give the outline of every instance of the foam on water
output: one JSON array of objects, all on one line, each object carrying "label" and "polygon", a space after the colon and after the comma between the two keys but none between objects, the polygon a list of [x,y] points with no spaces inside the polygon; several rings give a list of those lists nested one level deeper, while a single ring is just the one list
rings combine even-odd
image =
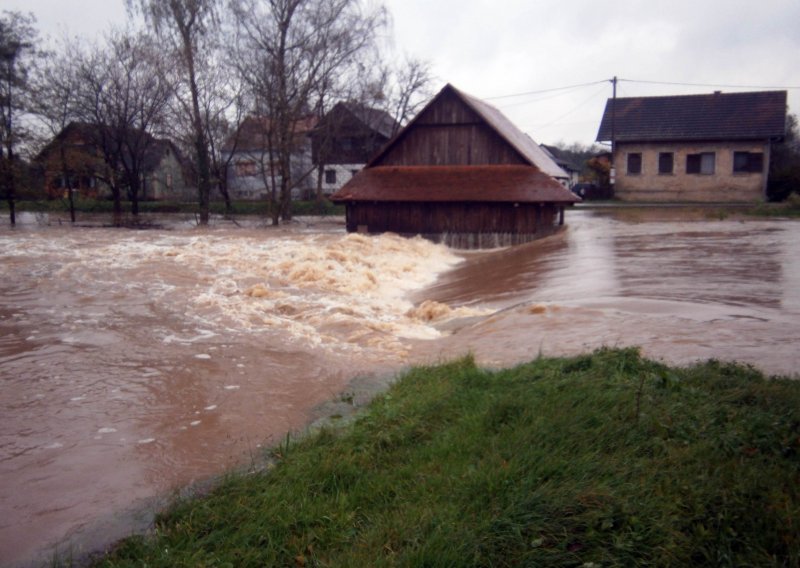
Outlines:
[{"label": "foam on water", "polygon": [[[433,283],[438,275],[463,260],[447,248],[420,238],[408,239],[393,235],[380,236],[312,234],[265,238],[247,237],[232,240],[221,235],[169,234],[143,240],[135,237],[115,238],[105,245],[101,237],[89,243],[72,241],[72,234],[67,234],[60,248],[53,239],[39,239],[34,233],[17,242],[10,255],[42,256],[50,261],[41,276],[70,282],[75,286],[119,288],[121,281],[125,289],[119,291],[165,301],[195,322],[184,337],[165,332],[163,343],[198,343],[220,333],[279,333],[282,338],[311,347],[359,352],[376,350],[404,354],[403,338],[432,339],[442,335],[431,324],[434,318],[423,316],[407,299],[408,293]],[[97,313],[81,325],[97,325],[110,315]],[[65,342],[84,340],[73,333],[63,336]]]}]

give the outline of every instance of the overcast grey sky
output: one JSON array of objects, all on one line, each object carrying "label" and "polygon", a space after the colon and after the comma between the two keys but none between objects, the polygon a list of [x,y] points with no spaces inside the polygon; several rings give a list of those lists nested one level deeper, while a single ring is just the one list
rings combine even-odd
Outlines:
[{"label": "overcast grey sky", "polygon": [[[394,20],[395,49],[432,61],[437,90],[447,82],[468,93],[489,100],[539,143],[572,142],[590,143],[594,140],[606,99],[611,96],[610,77],[619,76],[618,97],[748,90],[725,87],[667,85],[632,82],[627,80],[764,87],[796,87],[789,90],[790,112],[800,113],[800,0],[616,0],[608,3],[595,0],[385,0]],[[63,33],[94,38],[115,23],[124,24],[126,16],[122,0],[3,0],[3,9],[34,12],[42,35],[58,36]],[[587,83],[592,85],[517,97],[493,98]]]}]

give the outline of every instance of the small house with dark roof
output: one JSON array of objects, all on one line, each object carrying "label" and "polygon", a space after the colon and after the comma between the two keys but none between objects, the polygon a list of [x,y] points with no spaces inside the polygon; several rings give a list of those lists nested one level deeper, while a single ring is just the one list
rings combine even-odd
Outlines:
[{"label": "small house with dark roof", "polygon": [[350,179],[395,135],[399,128],[395,120],[384,110],[373,108],[357,102],[339,102],[323,116],[311,132],[313,162],[321,171],[320,185],[323,193],[328,196],[341,188]]},{"label": "small house with dark roof", "polygon": [[417,235],[463,248],[509,245],[525,242],[553,233],[563,222],[564,208],[580,200],[554,179],[567,175],[529,136],[519,131],[499,110],[447,84],[420,113],[368,162],[367,166],[332,197],[333,201],[346,204],[347,230],[370,233],[393,232],[405,235]]},{"label": "small house with dark roof", "polygon": [[761,92],[723,93],[696,95],[618,98],[608,100],[597,137],[598,141],[612,142],[615,171],[615,194],[619,199],[633,201],[737,202],[765,200],[771,144],[782,139],[786,131],[786,91],[765,91]]},{"label": "small house with dark roof", "polygon": [[559,148],[555,146],[540,144],[541,148],[546,152],[567,175],[567,178],[557,178],[564,186],[571,189],[579,181],[582,168],[579,164],[575,163],[569,155]]},{"label": "small house with dark roof", "polygon": [[[63,196],[69,186],[79,195],[90,198],[101,198],[110,195],[108,180],[111,174],[103,156],[110,153],[109,137],[104,135],[103,127],[81,122],[71,122],[54,137],[40,152],[34,160],[43,177],[45,194],[51,198]],[[142,159],[142,177],[139,200],[183,200],[196,198],[196,191],[190,182],[189,166],[177,146],[169,140],[156,138],[149,134],[136,131],[130,136],[143,136],[139,144],[147,144]]]}]

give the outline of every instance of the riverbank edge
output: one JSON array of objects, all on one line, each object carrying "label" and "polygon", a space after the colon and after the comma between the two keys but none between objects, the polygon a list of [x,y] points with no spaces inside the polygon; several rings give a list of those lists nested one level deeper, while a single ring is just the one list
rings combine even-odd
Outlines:
[{"label": "riverbank edge", "polygon": [[[746,410],[758,407],[760,413],[749,418],[742,415],[742,426],[752,422],[776,421],[771,405],[781,401],[780,408],[785,412],[793,412],[792,416],[784,416],[780,419],[788,429],[800,430],[800,382],[777,379],[770,381],[750,367],[712,361],[685,368],[670,367],[641,358],[637,349],[600,349],[591,354],[574,357],[540,358],[530,363],[510,369],[491,371],[479,369],[469,357],[455,362],[429,367],[415,367],[404,372],[399,379],[385,377],[376,383],[375,378],[363,377],[354,381],[353,385],[335,400],[327,402],[320,409],[320,418],[311,424],[302,435],[291,437],[265,454],[264,467],[231,473],[221,477],[200,489],[194,488],[176,496],[175,504],[158,516],[160,538],[170,539],[170,532],[181,527],[181,519],[187,520],[185,515],[201,515],[211,506],[231,507],[230,501],[241,499],[241,484],[264,483],[256,491],[265,491],[267,485],[278,483],[292,483],[294,488],[303,487],[311,493],[320,483],[325,484],[327,479],[340,477],[348,470],[351,475],[350,483],[357,483],[363,474],[362,468],[353,469],[345,462],[337,461],[335,455],[342,452],[334,444],[355,437],[390,461],[397,459],[374,445],[394,433],[420,438],[399,444],[404,452],[411,451],[415,446],[424,445],[430,437],[437,437],[437,425],[441,420],[430,414],[424,405],[439,404],[438,397],[447,400],[453,397],[458,398],[453,386],[460,388],[488,381],[490,387],[502,386],[497,377],[508,380],[511,385],[517,382],[517,392],[509,398],[507,393],[489,390],[481,393],[479,398],[489,400],[489,407],[481,406],[482,412],[475,408],[461,412],[469,424],[481,423],[485,427],[487,418],[496,414],[501,423],[518,415],[532,419],[533,415],[521,403],[525,392],[518,389],[539,388],[543,385],[559,385],[568,392],[574,387],[584,394],[590,393],[590,401],[602,402],[597,409],[583,403],[570,422],[561,425],[555,424],[556,429],[572,428],[571,423],[584,424],[601,420],[595,426],[608,435],[602,421],[612,417],[627,431],[640,431],[646,422],[649,435],[642,438],[650,445],[654,438],[670,445],[676,441],[663,436],[652,437],[652,429],[663,429],[654,418],[657,412],[642,411],[657,399],[669,400],[670,396],[682,392],[691,398],[703,393],[706,383],[714,396],[724,395],[719,402],[709,403],[708,392],[704,397],[706,410],[698,409],[708,421],[724,410],[728,414],[745,398],[749,398]],[[564,565],[559,559],[562,553],[573,560],[581,559],[590,562],[599,561],[601,565],[610,559],[603,556],[601,549],[614,548],[609,538],[621,538],[635,528],[642,538],[661,532],[675,536],[667,548],[675,560],[682,554],[679,544],[686,538],[698,535],[677,534],[669,526],[663,527],[631,526],[638,514],[642,518],[660,518],[658,508],[667,506],[671,499],[682,500],[682,494],[670,495],[657,501],[659,506],[642,513],[636,511],[635,500],[625,499],[618,501],[607,486],[609,481],[605,480],[602,487],[583,487],[584,492],[604,494],[597,507],[591,506],[584,512],[592,518],[610,513],[607,509],[611,508],[612,517],[622,514],[615,509],[627,511],[628,519],[603,518],[591,528],[599,546],[589,546],[588,542],[580,543],[580,550],[570,550],[574,543],[565,545],[562,550],[550,538],[526,534],[529,543],[518,550],[518,560],[527,561],[535,557],[554,565]],[[728,447],[723,448],[722,461],[715,463],[720,457],[714,454],[714,443],[721,441],[709,436],[709,424],[705,424],[702,439],[692,441],[703,445],[702,452],[694,457],[696,461],[700,455],[707,463],[703,470],[712,471],[717,475],[728,470],[730,463],[721,463],[733,459],[737,464],[737,479],[744,479],[755,486],[745,486],[743,493],[764,497],[763,493],[773,493],[787,499],[783,507],[790,521],[791,515],[800,512],[800,498],[796,490],[780,489],[781,479],[785,480],[786,468],[790,465],[796,469],[798,465],[797,452],[800,448],[800,432],[793,432],[794,440],[790,440],[790,461],[785,463],[787,447],[770,450],[776,440],[741,440],[732,453]],[[126,566],[143,562],[139,555],[145,551],[155,555],[149,558],[148,565],[168,565],[173,562],[189,562],[186,557],[157,558],[160,550],[166,549],[175,554],[175,543],[154,543],[152,529],[147,537],[136,537],[117,542],[115,557],[99,557],[95,554],[79,559],[59,560],[51,564],[79,566],[91,562],[105,566]],[[327,552],[320,544],[306,543],[296,547],[289,556],[283,554],[281,562],[285,563],[294,561],[299,565],[316,565]],[[759,538],[767,538],[766,532],[760,535],[750,527],[737,525],[729,536],[742,539],[742,531],[747,531],[746,546],[752,548],[764,560],[768,550],[757,542]],[[699,491],[696,499],[688,503],[684,502],[683,507],[704,507],[703,503],[714,501],[720,494],[712,488],[717,487],[723,491],[737,490],[706,480],[703,491]],[[324,465],[305,472],[314,478],[300,479],[292,470],[304,452],[315,452]],[[626,411],[621,415],[614,417],[613,403],[608,407],[609,400],[598,389],[592,390],[592,381],[624,396]],[[503,477],[515,455],[503,457],[483,473],[489,477],[498,476]],[[615,561],[642,561],[641,550],[649,554],[657,551],[642,549],[642,542],[637,542],[635,555],[629,550]],[[796,562],[800,556],[800,542],[796,537],[782,558]],[[746,513],[758,504],[734,500],[726,505],[729,509],[735,505]],[[730,436],[732,420],[726,420],[725,429],[717,432],[720,437],[725,432]],[[423,517],[433,515],[444,515],[444,511],[438,511],[435,504]],[[681,478],[681,473],[673,466],[668,468],[671,477]],[[704,554],[714,553],[714,547],[705,543],[701,548]],[[755,472],[751,471],[753,463],[746,463],[755,457],[761,460]],[[647,475],[658,479],[665,483],[658,471],[652,471]],[[439,550],[435,552],[441,558],[447,557],[448,550]],[[373,455],[364,465],[368,470],[375,460]],[[476,554],[475,550],[460,550],[458,554]],[[379,559],[385,557],[386,550],[376,550]],[[599,440],[602,446],[612,441],[601,436]],[[412,412],[408,408],[395,405],[409,404],[418,411]],[[574,456],[582,468],[585,457]],[[773,479],[773,485],[763,486],[764,479]],[[202,535],[198,535],[196,544],[202,549]],[[419,471],[425,471],[430,464],[420,464]],[[438,414],[453,415],[443,407]],[[681,454],[685,450],[682,445],[673,449]],[[571,502],[564,504],[567,508],[574,507],[579,503]],[[703,515],[698,513],[697,524],[702,525]],[[446,461],[438,460],[441,467],[449,467]],[[685,409],[688,401],[677,400]],[[478,441],[478,448],[491,445]],[[615,523],[619,523],[620,532],[614,532]],[[194,537],[184,532],[182,536],[190,540]],[[769,455],[771,462],[765,466],[763,462]],[[399,413],[404,420],[391,419]],[[736,485],[737,481],[726,478],[728,483]],[[631,460],[625,458],[626,472]],[[373,391],[368,393],[361,389],[366,386]],[[405,458],[397,466],[406,467]],[[510,507],[517,499],[508,498]],[[526,376],[534,375],[536,380],[532,382]],[[510,550],[502,549],[504,559]],[[269,511],[261,511],[259,515],[270,515]],[[769,531],[777,530],[778,524],[770,527]],[[212,530],[224,530],[221,524]],[[667,511],[667,521],[674,512]],[[659,417],[672,416],[671,411]],[[673,428],[680,430],[681,426],[672,424]],[[570,475],[568,467],[562,474]],[[735,514],[731,519],[740,523]],[[787,522],[783,517],[775,522]],[[726,552],[717,546],[716,552]],[[659,470],[664,470],[664,464],[660,463]],[[635,469],[644,466],[637,462]],[[561,419],[556,415],[553,419],[557,422]],[[392,554],[398,554],[398,550],[392,549]],[[420,400],[427,402],[420,407]],[[209,554],[225,554],[215,551]],[[621,477],[627,473],[617,472]],[[409,395],[409,390],[418,391]],[[469,532],[473,529],[458,529]],[[307,515],[297,513],[301,518]],[[283,549],[289,544],[283,542]],[[732,544],[726,540],[728,548]],[[246,554],[239,549],[238,554]],[[276,482],[273,476],[280,477]],[[391,515],[401,514],[396,511]],[[336,516],[336,511],[329,514]],[[693,556],[690,560],[699,559]]]},{"label": "riverbank edge", "polygon": [[[212,492],[231,476],[244,476],[270,471],[278,462],[272,453],[280,444],[263,448],[257,452],[251,452],[247,458],[221,472],[173,490],[143,499],[123,510],[114,511],[82,528],[69,533],[57,541],[49,543],[33,557],[16,562],[6,568],[84,568],[92,565],[116,545],[132,537],[151,533],[158,516],[177,502],[202,499]],[[412,367],[405,366],[393,371],[358,374],[351,378],[337,396],[321,403],[311,410],[308,422],[301,428],[286,432],[281,444],[294,443],[327,428],[344,428],[356,420],[359,415],[376,397],[384,393]]]}]

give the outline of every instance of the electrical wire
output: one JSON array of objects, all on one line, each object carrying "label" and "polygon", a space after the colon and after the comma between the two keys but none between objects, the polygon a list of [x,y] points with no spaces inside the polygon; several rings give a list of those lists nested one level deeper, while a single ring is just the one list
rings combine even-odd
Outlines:
[{"label": "electrical wire", "polygon": [[[744,85],[701,83],[678,82],[617,78],[618,83],[623,82],[645,84],[650,84],[676,86],[723,88],[760,89],[776,89],[795,90],[800,89],[800,86],[775,86],[753,85]],[[483,100],[489,101],[527,96],[562,91],[567,91],[613,81],[613,79],[602,79],[602,80],[557,87],[489,97],[484,97]],[[527,104],[527,102],[522,103],[513,103],[504,107],[520,104]]]},{"label": "electrical wire", "polygon": [[800,89],[800,86],[774,86],[752,85],[711,84],[672,82],[618,78],[617,81],[622,82],[649,84],[667,85],[676,86],[709,87],[716,88],[731,88],[754,89],[780,89],[791,90]]},{"label": "electrical wire", "polygon": [[496,100],[524,96],[539,94],[557,91],[572,89],[582,87],[590,86],[602,83],[609,82],[607,78],[602,80],[596,81],[560,87],[538,90],[512,94],[495,96],[493,97],[484,97],[483,100]]}]

